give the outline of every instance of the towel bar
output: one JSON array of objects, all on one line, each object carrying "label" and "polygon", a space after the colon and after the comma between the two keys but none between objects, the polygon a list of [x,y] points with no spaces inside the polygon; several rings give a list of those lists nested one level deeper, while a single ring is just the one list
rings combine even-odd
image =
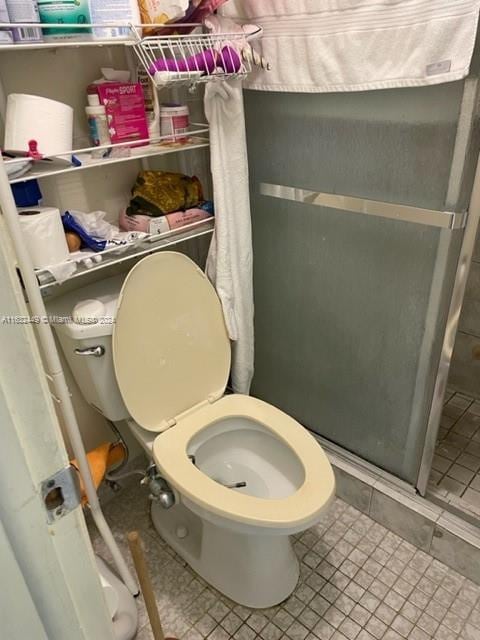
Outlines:
[{"label": "towel bar", "polygon": [[461,229],[465,227],[468,212],[456,212],[432,210],[407,205],[383,202],[342,195],[317,192],[299,188],[265,183],[260,183],[260,194],[265,196],[328,208],[392,219],[413,223],[449,229]]}]

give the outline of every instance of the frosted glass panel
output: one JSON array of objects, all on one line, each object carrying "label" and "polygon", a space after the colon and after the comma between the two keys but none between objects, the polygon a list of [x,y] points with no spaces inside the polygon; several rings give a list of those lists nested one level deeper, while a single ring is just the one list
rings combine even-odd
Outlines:
[{"label": "frosted glass panel", "polygon": [[452,83],[436,87],[343,94],[287,94],[246,91],[245,96],[248,117],[247,126],[251,148],[250,159],[255,180],[372,199],[440,209],[444,206],[463,87],[463,83]]},{"label": "frosted glass panel", "polygon": [[[417,478],[452,276],[455,268],[461,232],[442,231],[438,228],[334,210],[259,195],[259,183],[264,182],[443,210],[447,188],[462,90],[461,82],[434,88],[330,95],[246,93],[254,243],[255,312],[256,350],[253,394],[284,409],[315,432],[415,485]],[[430,306],[434,272],[439,277],[437,304]]]}]

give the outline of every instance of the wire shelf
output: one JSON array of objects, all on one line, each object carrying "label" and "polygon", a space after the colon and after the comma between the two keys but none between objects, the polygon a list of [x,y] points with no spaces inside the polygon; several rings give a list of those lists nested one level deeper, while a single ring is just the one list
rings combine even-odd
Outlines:
[{"label": "wire shelf", "polygon": [[252,69],[252,56],[247,53],[245,34],[238,33],[213,34],[209,33],[192,33],[185,35],[158,35],[145,37],[133,44],[133,49],[155,85],[159,88],[172,84],[194,85],[211,81],[226,80],[245,77]]},{"label": "wire shelf", "polygon": [[[40,289],[44,297],[49,295],[52,288],[94,272],[145,256],[160,250],[201,236],[214,234],[215,220],[212,216],[211,218],[192,223],[160,234],[149,234],[130,243],[109,248],[95,254],[90,251],[79,251],[66,262],[52,267],[35,271]],[[55,275],[57,266],[71,265],[71,273],[59,281]]]},{"label": "wire shelf", "polygon": [[[151,23],[134,24],[127,20],[110,23],[61,24],[57,23],[0,23],[0,30],[9,30],[21,28],[38,28],[49,32],[42,41],[4,42],[0,43],[0,51],[55,49],[65,47],[101,47],[119,45],[131,47],[157,88],[162,88],[173,83],[176,87],[180,84],[192,86],[214,80],[226,80],[244,77],[252,71],[252,65],[262,61],[246,42],[262,32],[261,28],[247,36],[240,32],[219,34],[203,33],[203,24],[190,23],[168,24],[162,25]],[[153,30],[161,34],[143,37],[143,32]],[[112,32],[112,37],[97,37],[96,33],[107,33]],[[59,31],[59,37],[52,35]]]},{"label": "wire shelf", "polygon": [[[51,156],[46,156],[39,160],[33,162],[31,158],[21,156],[10,159],[4,159],[4,164],[11,184],[67,173],[135,160],[209,147],[209,128],[207,124],[192,122],[185,136],[185,141],[177,142],[171,134],[148,139],[117,143],[110,143],[97,147],[86,147],[65,152],[61,157]],[[24,173],[16,170],[21,168],[22,164],[26,164],[29,170]],[[76,162],[72,163],[71,158],[75,158]]]}]

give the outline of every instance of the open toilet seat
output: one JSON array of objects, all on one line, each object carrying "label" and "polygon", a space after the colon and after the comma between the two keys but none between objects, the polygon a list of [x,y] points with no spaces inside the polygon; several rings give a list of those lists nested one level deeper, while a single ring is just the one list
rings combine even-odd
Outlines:
[{"label": "open toilet seat", "polygon": [[[266,403],[249,396],[229,395],[184,416],[175,427],[157,437],[153,444],[153,454],[155,461],[165,477],[179,492],[191,502],[191,508],[203,510],[201,515],[207,518],[212,514],[227,521],[268,529],[270,533],[291,533],[305,529],[317,522],[322,511],[328,507],[334,496],[335,480],[327,456],[319,447],[311,435],[297,422],[285,413]],[[189,457],[189,443],[211,426],[217,426],[222,430],[222,422],[232,417],[250,420],[254,429],[264,429],[284,443],[303,468],[303,481],[300,487],[287,497],[270,499],[245,494],[223,486],[194,465]]]},{"label": "open toilet seat", "polygon": [[[293,533],[307,528],[315,523],[334,495],[334,476],[326,455],[310,434],[290,416],[262,401],[243,395],[223,396],[230,371],[231,348],[219,298],[204,273],[185,255],[172,252],[163,252],[144,258],[129,272],[120,294],[112,343],[115,372],[121,394],[130,415],[141,430],[162,476],[179,492],[184,503],[198,515],[214,524],[276,535]],[[210,462],[210,471],[195,466],[188,457],[203,440],[205,450],[215,448],[215,462]],[[229,488],[215,474],[234,469],[249,476],[245,491]],[[232,429],[232,419],[238,425]]]}]

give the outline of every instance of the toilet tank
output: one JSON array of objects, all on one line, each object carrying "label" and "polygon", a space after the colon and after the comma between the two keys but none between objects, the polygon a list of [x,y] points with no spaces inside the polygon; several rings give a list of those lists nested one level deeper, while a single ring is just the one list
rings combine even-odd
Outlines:
[{"label": "toilet tank", "polygon": [[[129,415],[121,396],[116,380],[113,363],[112,346],[113,325],[115,320],[119,294],[126,274],[99,281],[56,298],[47,304],[47,308],[53,327],[74,377],[86,401],[108,419],[114,422],[127,419]],[[96,351],[99,356],[85,354],[96,347],[100,347]]]}]

